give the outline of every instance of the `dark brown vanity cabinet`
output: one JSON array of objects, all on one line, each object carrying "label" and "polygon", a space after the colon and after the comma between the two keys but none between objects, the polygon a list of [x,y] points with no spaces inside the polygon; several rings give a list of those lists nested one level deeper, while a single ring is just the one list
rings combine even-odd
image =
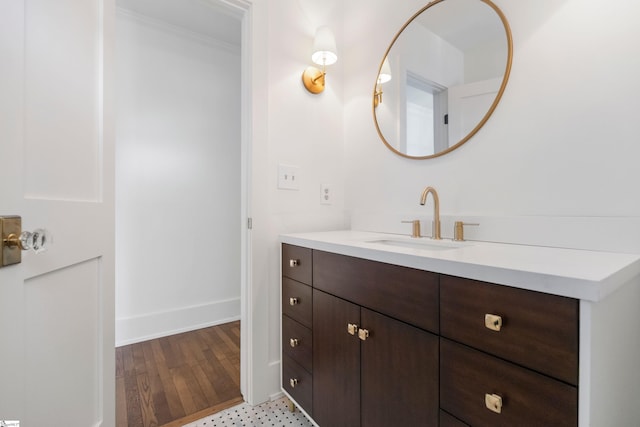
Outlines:
[{"label": "dark brown vanity cabinet", "polygon": [[578,300],[569,298],[460,278],[442,275],[440,281],[441,338],[440,351],[441,370],[440,387],[441,408],[469,425],[476,426],[578,426]]},{"label": "dark brown vanity cabinet", "polygon": [[313,343],[312,326],[312,253],[311,249],[287,245],[283,245],[282,250],[282,355],[282,386],[309,415],[313,415],[312,400],[313,368],[312,347]]},{"label": "dark brown vanity cabinet", "polygon": [[313,395],[314,419],[320,426],[347,427],[355,426],[386,427],[396,425],[437,425],[438,405],[438,336],[326,293],[314,289],[313,300],[314,324],[314,372]]},{"label": "dark brown vanity cabinet", "polygon": [[[284,244],[282,261],[283,277],[283,387],[314,419],[318,425],[336,427],[410,425],[437,425],[439,413],[438,384],[438,276],[432,273],[319,251],[312,251],[312,295],[304,296],[309,273],[302,273],[304,248]],[[291,338],[302,337],[306,327],[313,339],[311,361],[303,347],[304,337],[294,347],[298,356],[292,356]],[[306,312],[294,321],[291,312],[300,309],[309,298],[312,302],[312,324],[304,326]],[[300,378],[300,371],[311,374],[309,379]],[[311,383],[311,392],[301,388]],[[291,298],[300,298],[292,306]]]},{"label": "dark brown vanity cabinet", "polygon": [[576,426],[578,413],[578,300],[450,276],[321,251],[283,244],[283,388],[321,427],[434,426],[451,427],[482,426]]}]

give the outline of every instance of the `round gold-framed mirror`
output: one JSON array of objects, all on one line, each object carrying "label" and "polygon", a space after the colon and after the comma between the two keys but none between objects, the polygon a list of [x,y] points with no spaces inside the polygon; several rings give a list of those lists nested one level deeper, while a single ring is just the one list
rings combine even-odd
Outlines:
[{"label": "round gold-framed mirror", "polygon": [[434,0],[418,11],[405,23],[392,40],[384,55],[379,67],[373,95],[373,116],[377,132],[386,146],[400,156],[416,159],[426,159],[441,156],[461,146],[479,131],[493,113],[505,90],[511,69],[513,50],[512,35],[507,19],[500,9],[490,0]]}]

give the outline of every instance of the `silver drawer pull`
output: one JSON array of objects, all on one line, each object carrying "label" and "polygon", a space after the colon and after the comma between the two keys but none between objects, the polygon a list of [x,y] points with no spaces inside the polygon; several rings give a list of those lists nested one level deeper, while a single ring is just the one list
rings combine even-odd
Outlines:
[{"label": "silver drawer pull", "polygon": [[301,265],[300,260],[294,259],[290,259],[289,262],[290,267],[294,268]]},{"label": "silver drawer pull", "polygon": [[502,318],[502,317],[497,315],[491,314],[485,314],[485,324],[486,328],[487,328],[494,331],[500,331],[503,323]]},{"label": "silver drawer pull", "polygon": [[290,305],[293,306],[294,306],[300,303],[299,299],[295,297],[291,297],[289,300]]},{"label": "silver drawer pull", "polygon": [[290,386],[293,388],[295,388],[298,383],[298,380],[294,378],[293,378],[288,382],[290,382]]},{"label": "silver drawer pull", "polygon": [[485,407],[493,412],[500,414],[503,406],[502,400],[501,396],[500,396],[496,394],[485,394]]},{"label": "silver drawer pull", "polygon": [[290,341],[290,346],[293,348],[297,347],[299,344],[299,340],[294,338],[291,338]]}]

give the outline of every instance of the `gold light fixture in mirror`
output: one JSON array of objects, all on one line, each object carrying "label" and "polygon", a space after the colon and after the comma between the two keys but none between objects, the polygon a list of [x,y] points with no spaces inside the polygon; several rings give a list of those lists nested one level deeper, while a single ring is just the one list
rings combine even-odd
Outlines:
[{"label": "gold light fixture in mirror", "polygon": [[[504,14],[491,0],[434,0],[414,14],[400,29],[387,49],[380,64],[373,92],[373,116],[377,132],[385,145],[395,153],[407,158],[426,159],[443,155],[461,146],[479,131],[495,110],[504,92],[511,69],[513,51],[511,30]],[[393,80],[384,85],[384,105],[382,101],[382,78],[390,63],[393,70]]]},{"label": "gold light fixture in mirror", "polygon": [[382,85],[390,81],[392,78],[391,68],[387,57],[384,58],[380,71],[378,75],[376,87],[374,97],[374,108],[378,106],[383,100],[382,96],[383,94]]},{"label": "gold light fixture in mirror", "polygon": [[338,60],[336,45],[334,35],[328,26],[321,26],[316,31],[314,39],[313,51],[311,57],[313,62],[318,65],[322,66],[322,70],[312,66],[305,69],[302,75],[302,81],[306,89],[311,93],[318,94],[324,91],[325,86],[326,66],[334,64]]}]

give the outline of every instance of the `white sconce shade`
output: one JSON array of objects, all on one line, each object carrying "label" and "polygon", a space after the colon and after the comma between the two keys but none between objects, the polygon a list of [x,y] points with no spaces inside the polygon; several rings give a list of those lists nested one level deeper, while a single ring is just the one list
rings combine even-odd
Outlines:
[{"label": "white sconce shade", "polygon": [[390,65],[388,60],[389,59],[385,57],[380,72],[378,76],[378,83],[381,84],[385,83],[391,80],[392,79],[392,75]]},{"label": "white sconce shade", "polygon": [[313,48],[312,59],[313,62],[319,65],[330,65],[335,63],[338,59],[335,39],[333,34],[329,27],[325,26],[321,26],[316,31]]},{"label": "white sconce shade", "polygon": [[302,80],[305,88],[312,94],[318,94],[324,91],[325,86],[326,66],[333,64],[338,60],[335,38],[329,27],[325,26],[317,27],[315,36],[311,58],[314,63],[319,65],[323,68],[319,69],[314,67],[307,67],[303,73]]}]

